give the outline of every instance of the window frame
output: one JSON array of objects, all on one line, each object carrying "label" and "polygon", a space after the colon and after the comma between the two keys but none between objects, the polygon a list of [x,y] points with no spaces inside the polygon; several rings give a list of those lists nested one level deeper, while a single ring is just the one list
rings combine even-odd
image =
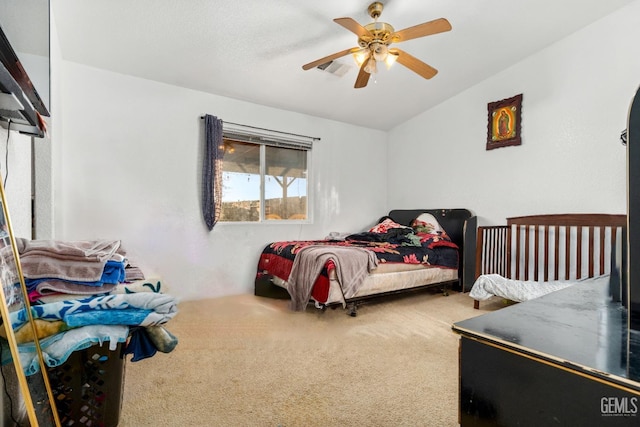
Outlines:
[{"label": "window frame", "polygon": [[[259,219],[255,221],[229,221],[220,219],[218,223],[226,225],[269,224],[304,224],[313,222],[313,196],[312,173],[311,169],[312,161],[313,142],[319,140],[319,138],[310,137],[235,124],[230,126],[226,121],[223,126],[223,141],[226,140],[259,145],[260,200]],[[306,219],[265,219],[266,203],[265,195],[266,187],[266,146],[304,151],[306,152]],[[224,156],[222,162],[222,173],[224,173]]]}]

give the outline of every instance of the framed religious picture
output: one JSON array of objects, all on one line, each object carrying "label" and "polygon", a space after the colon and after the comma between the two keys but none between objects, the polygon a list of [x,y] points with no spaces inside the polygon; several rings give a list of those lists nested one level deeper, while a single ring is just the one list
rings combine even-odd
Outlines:
[{"label": "framed religious picture", "polygon": [[521,145],[521,119],[522,99],[523,95],[519,94],[514,97],[494,102],[488,104],[488,129],[486,149],[488,150],[501,147]]}]

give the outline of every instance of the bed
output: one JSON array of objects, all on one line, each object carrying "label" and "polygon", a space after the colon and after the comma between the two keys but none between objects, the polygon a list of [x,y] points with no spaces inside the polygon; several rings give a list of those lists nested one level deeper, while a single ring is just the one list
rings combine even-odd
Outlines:
[{"label": "bed", "polygon": [[473,279],[476,218],[468,209],[394,209],[378,220],[374,227],[348,234],[333,233],[319,240],[273,242],[266,245],[259,258],[255,283],[255,294],[264,297],[291,299],[290,308],[303,311],[310,302],[320,309],[341,306],[347,308],[350,315],[356,316],[358,304],[368,299],[434,287],[440,287],[446,295],[449,288],[459,290],[470,289]]},{"label": "bed", "polygon": [[508,218],[506,225],[477,227],[477,242],[475,258],[475,280],[468,295],[474,300],[474,308],[478,309],[480,302],[496,296],[511,301],[520,302],[535,298],[566,287],[600,281],[608,281],[611,285],[612,297],[620,299],[624,290],[620,276],[625,271],[619,267],[622,255],[621,250],[626,228],[626,215],[586,214],[557,214],[524,216]]}]

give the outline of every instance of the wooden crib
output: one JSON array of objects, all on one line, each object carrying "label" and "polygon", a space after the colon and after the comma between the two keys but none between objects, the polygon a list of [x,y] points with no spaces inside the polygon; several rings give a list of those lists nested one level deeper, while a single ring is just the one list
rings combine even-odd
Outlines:
[{"label": "wooden crib", "polygon": [[[479,226],[477,230],[476,263],[475,278],[488,274],[498,274],[508,279],[542,282],[557,280],[577,280],[611,273],[612,259],[620,254],[627,223],[627,215],[605,214],[551,214],[514,217],[508,218],[506,225],[492,226]],[[479,301],[474,299],[474,308],[479,309]]]}]

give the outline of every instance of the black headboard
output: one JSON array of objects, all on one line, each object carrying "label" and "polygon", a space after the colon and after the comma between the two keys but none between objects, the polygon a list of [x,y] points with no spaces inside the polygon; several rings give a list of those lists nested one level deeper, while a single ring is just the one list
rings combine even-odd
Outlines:
[{"label": "black headboard", "polygon": [[412,220],[416,218],[422,213],[429,213],[436,217],[438,221],[452,240],[460,248],[459,267],[459,276],[461,279],[461,287],[459,290],[466,292],[470,290],[473,284],[475,277],[475,254],[476,240],[477,218],[473,213],[466,209],[399,209],[390,211],[388,216],[398,223],[409,226]]}]

